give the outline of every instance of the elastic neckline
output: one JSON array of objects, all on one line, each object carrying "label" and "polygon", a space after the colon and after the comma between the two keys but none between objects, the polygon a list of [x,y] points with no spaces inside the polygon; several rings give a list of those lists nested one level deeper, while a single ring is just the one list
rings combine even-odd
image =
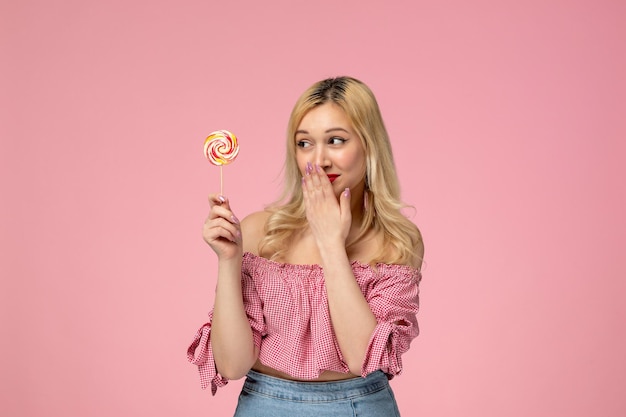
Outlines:
[{"label": "elastic neckline", "polygon": [[[295,264],[275,261],[249,252],[244,252],[244,258],[248,257],[253,259],[262,261],[279,268],[290,268],[306,270],[317,269],[322,269],[322,266],[318,264]],[[421,271],[408,265],[381,263],[377,263],[375,268],[392,268],[405,269],[410,272],[416,272],[420,275]],[[364,263],[358,260],[352,260],[350,263],[353,268],[356,267],[363,269],[375,270],[372,265]]]}]

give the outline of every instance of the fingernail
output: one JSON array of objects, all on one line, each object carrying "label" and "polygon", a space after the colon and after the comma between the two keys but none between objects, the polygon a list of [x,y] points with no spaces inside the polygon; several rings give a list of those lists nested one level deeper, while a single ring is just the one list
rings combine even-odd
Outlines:
[{"label": "fingernail", "polygon": [[316,172],[319,173],[321,172],[321,169],[319,164],[316,164]]},{"label": "fingernail", "polygon": [[239,220],[238,219],[236,216],[233,215],[232,214],[231,219],[235,224],[239,224]]},{"label": "fingernail", "polygon": [[311,173],[313,168],[311,162],[307,162],[306,169],[305,167],[305,172],[308,176]]},{"label": "fingernail", "polygon": [[350,190],[349,188],[345,188],[344,192],[344,196],[347,197],[351,196],[350,195]]},{"label": "fingernail", "polygon": [[223,204],[226,200],[226,199],[223,195],[219,195],[218,198]]}]

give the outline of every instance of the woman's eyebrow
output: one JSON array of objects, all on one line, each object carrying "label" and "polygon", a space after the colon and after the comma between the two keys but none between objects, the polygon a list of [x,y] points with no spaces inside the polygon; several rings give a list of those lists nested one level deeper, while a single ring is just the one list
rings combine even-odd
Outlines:
[{"label": "woman's eyebrow", "polygon": [[[334,127],[325,131],[325,133],[330,133],[336,131],[342,131],[346,133],[350,133],[349,131],[344,128],[340,127]],[[308,134],[310,133],[306,130],[304,130],[300,129],[295,132],[297,134]]]},{"label": "woman's eyebrow", "polygon": [[349,133],[349,131],[344,128],[340,127],[334,127],[336,128],[332,128],[325,131],[325,133],[330,133],[334,131],[342,131],[346,133]]}]

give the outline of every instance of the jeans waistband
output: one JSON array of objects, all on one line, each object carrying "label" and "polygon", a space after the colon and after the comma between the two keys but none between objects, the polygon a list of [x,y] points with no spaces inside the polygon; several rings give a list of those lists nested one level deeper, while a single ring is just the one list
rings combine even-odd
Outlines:
[{"label": "jeans waistband", "polygon": [[387,388],[389,384],[387,376],[380,370],[374,372],[365,377],[357,377],[345,380],[322,382],[304,382],[287,380],[267,375],[251,370],[248,374],[242,390],[275,398],[294,401],[338,401],[367,395]]}]

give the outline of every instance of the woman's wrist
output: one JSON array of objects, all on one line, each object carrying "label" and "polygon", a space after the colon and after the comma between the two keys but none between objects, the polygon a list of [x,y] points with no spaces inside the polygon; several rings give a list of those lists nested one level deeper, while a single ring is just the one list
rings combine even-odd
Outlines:
[{"label": "woman's wrist", "polygon": [[324,264],[333,264],[339,261],[348,260],[347,252],[345,247],[345,243],[339,240],[334,242],[327,242],[318,246],[320,255]]},{"label": "woman's wrist", "polygon": [[218,258],[218,271],[226,273],[233,273],[239,275],[241,270],[241,266],[243,255],[239,254],[232,257],[226,258]]}]

